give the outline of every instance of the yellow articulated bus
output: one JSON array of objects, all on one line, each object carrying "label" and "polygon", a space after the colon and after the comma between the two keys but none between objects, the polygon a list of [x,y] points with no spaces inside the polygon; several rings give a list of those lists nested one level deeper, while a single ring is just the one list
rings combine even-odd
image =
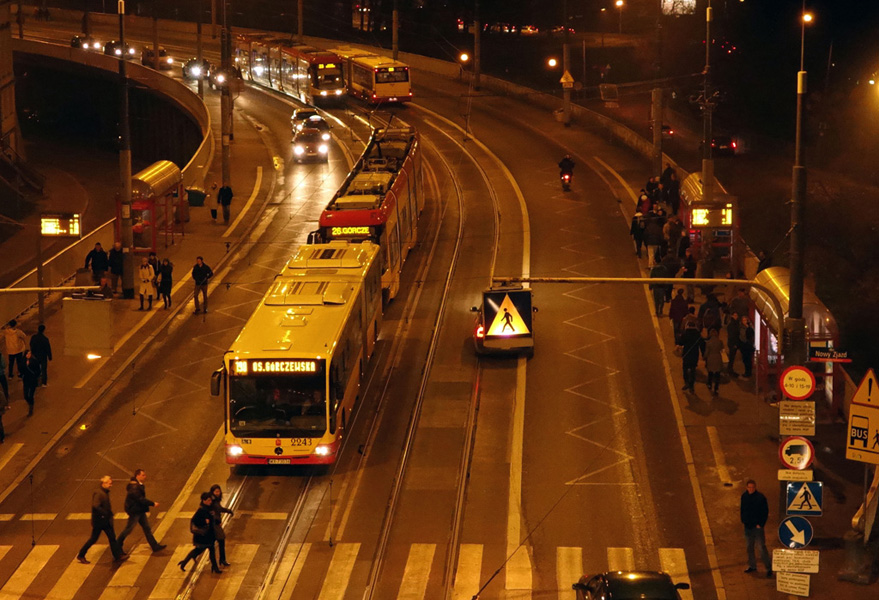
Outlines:
[{"label": "yellow articulated bus", "polygon": [[413,97],[409,66],[405,63],[358,49],[350,48],[336,48],[328,51],[342,58],[344,76],[349,94],[372,104],[410,102]]},{"label": "yellow articulated bus", "polygon": [[330,464],[335,461],[344,431],[360,393],[361,380],[366,364],[373,352],[382,318],[382,291],[379,246],[370,242],[358,243],[336,241],[325,244],[301,246],[279,274],[224,357],[223,367],[213,374],[211,389],[213,396],[224,395],[226,462],[230,464],[288,465],[293,464]]}]

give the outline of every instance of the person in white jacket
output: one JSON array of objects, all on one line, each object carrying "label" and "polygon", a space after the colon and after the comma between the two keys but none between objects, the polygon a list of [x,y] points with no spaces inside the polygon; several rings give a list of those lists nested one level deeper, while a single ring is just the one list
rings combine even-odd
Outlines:
[{"label": "person in white jacket", "polygon": [[19,376],[22,376],[24,365],[24,354],[28,347],[27,338],[24,332],[17,327],[17,323],[14,319],[9,322],[5,332],[6,351],[9,363],[8,370],[9,379],[13,377],[14,367],[17,367]]}]

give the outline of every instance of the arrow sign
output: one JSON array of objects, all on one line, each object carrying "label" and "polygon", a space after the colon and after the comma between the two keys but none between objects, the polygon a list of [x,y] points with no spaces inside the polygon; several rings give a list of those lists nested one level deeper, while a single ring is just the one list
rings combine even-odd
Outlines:
[{"label": "arrow sign", "polygon": [[780,523],[779,528],[779,539],[784,546],[793,549],[803,548],[811,542],[813,535],[813,529],[809,521],[802,517],[795,516],[787,518]]}]

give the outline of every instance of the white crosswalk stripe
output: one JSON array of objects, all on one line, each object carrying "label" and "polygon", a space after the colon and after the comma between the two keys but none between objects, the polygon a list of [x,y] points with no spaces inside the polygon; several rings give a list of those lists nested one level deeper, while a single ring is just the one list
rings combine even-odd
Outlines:
[{"label": "white crosswalk stripe", "polygon": [[59,547],[58,545],[39,545],[33,547],[19,567],[0,590],[0,600],[17,600],[25,596],[26,590]]},{"label": "white crosswalk stripe", "polygon": [[[319,600],[342,600],[348,593],[361,545],[357,543],[340,543],[333,547],[327,564],[326,553],[313,552],[312,543],[288,545],[281,557],[274,580],[269,586],[267,597],[288,600],[294,599],[303,572],[309,575],[302,585],[312,585],[319,582],[311,577],[316,573],[321,573]],[[188,543],[176,546],[170,559],[167,554],[153,556],[147,544],[135,546],[128,561],[118,566],[103,589],[99,600],[127,600],[140,590],[151,589],[148,600],[173,600],[182,589],[189,574],[180,571],[177,564],[192,549]],[[46,600],[74,600],[93,573],[97,578],[96,566],[105,568],[110,556],[106,545],[93,545],[89,557],[92,564],[82,565],[72,557],[57,582],[38,576],[60,548],[56,545],[39,545],[32,548],[0,589],[0,600],[10,600],[27,597],[28,587],[35,586],[30,595],[39,596],[39,585],[53,586],[45,596]],[[580,547],[557,547],[555,554],[555,577],[553,582],[548,573],[538,576],[537,570],[551,568],[550,564],[535,564],[533,581],[540,582],[536,597],[569,600],[573,597],[571,587],[585,573],[646,568],[656,557],[636,556],[632,547],[606,547],[606,566],[596,563],[584,567],[584,549]],[[431,576],[441,577],[436,544],[415,543],[410,545],[407,560],[402,569],[389,571],[386,576],[399,578],[397,600],[420,600],[428,596]],[[232,567],[205,591],[205,597],[215,600],[238,597],[251,570],[258,570],[261,577],[265,561],[257,558],[261,549],[260,544],[231,544],[229,557]],[[483,544],[461,544],[454,579],[453,600],[470,600],[496,569],[493,556],[489,565]],[[660,569],[668,573],[675,583],[691,583],[684,550],[680,548],[659,548]],[[533,597],[531,588],[501,591],[507,599]],[[150,572],[162,574],[153,582],[138,582],[150,561],[157,561]],[[0,544],[0,561],[10,562],[12,546]],[[692,590],[680,590],[681,600],[693,600]],[[486,593],[490,595],[497,592],[487,588]]]}]

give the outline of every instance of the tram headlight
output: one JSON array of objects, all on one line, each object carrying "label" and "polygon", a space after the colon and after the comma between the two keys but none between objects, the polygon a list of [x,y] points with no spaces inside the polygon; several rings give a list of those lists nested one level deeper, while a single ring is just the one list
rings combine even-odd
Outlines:
[{"label": "tram headlight", "polygon": [[264,71],[264,67],[260,65],[255,65],[253,71],[254,69],[254,74],[257,76],[262,76],[262,75]]},{"label": "tram headlight", "polygon": [[331,446],[325,445],[317,445],[314,451],[314,454],[320,456],[328,456],[331,454],[332,450]]},{"label": "tram headlight", "polygon": [[322,133],[321,137],[324,141],[328,141],[330,138],[330,134],[326,132]]},{"label": "tram headlight", "polygon": [[297,155],[302,155],[304,152],[304,147],[300,145],[298,145],[294,147],[294,153]]},{"label": "tram headlight", "polygon": [[320,93],[321,96],[325,96],[327,95],[327,91],[323,90]]},{"label": "tram headlight", "polygon": [[328,146],[324,144],[322,144],[318,147],[318,151],[322,154],[326,154],[328,151]]},{"label": "tram headlight", "polygon": [[241,456],[244,452],[242,447],[239,445],[227,445],[226,451],[228,455],[234,457]]},{"label": "tram headlight", "polygon": [[342,90],[341,89],[337,89],[336,91],[335,89],[335,95],[340,95],[342,94]]}]

